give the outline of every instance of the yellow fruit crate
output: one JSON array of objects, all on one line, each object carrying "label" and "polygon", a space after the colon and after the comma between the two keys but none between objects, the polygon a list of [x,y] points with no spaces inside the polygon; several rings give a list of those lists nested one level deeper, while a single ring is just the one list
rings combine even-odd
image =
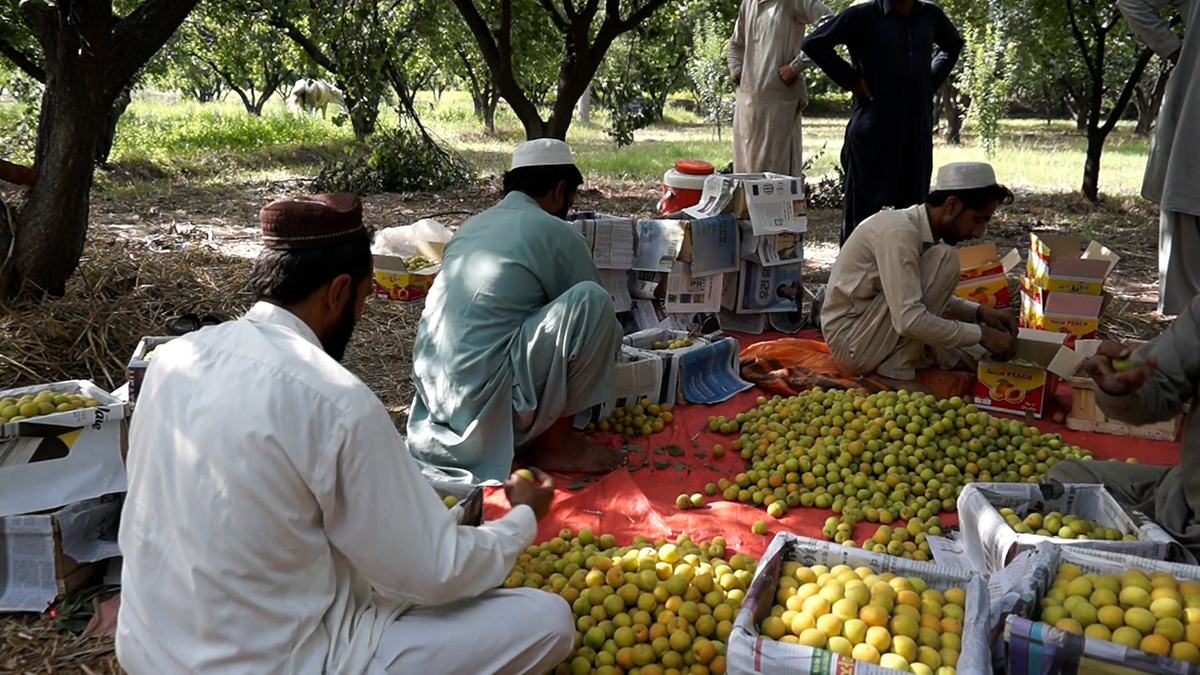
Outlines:
[{"label": "yellow fruit crate", "polygon": [[780,531],[771,543],[760,562],[734,626],[728,645],[728,672],[732,675],[893,675],[898,671],[871,662],[858,660],[824,649],[769,639],[760,634],[759,626],[769,617],[776,601],[783,564],[794,561],[806,566],[821,565],[829,567],[845,565],[851,568],[867,567],[877,574],[889,573],[922,580],[928,588],[943,591],[953,587],[961,588],[965,593],[965,610],[961,628],[961,649],[957,658],[956,672],[966,674],[992,672],[989,642],[989,602],[986,588],[981,576],[967,571],[884,555]]}]

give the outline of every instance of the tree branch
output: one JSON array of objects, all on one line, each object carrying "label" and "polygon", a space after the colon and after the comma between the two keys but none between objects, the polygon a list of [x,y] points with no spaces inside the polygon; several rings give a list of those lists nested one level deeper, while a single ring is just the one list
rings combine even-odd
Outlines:
[{"label": "tree branch", "polygon": [[[552,3],[551,0],[538,0],[543,9],[549,14],[554,25],[561,31],[568,31],[570,25],[567,21]],[[567,14],[573,21],[576,15],[571,4],[571,0],[564,0],[564,4]]]},{"label": "tree branch", "polygon": [[337,73],[336,68],[329,57],[289,19],[275,12],[268,21],[272,26],[284,30],[286,35],[294,42],[316,63],[330,73]]},{"label": "tree branch", "polygon": [[1073,36],[1081,52],[1086,67],[1093,78],[1097,77],[1096,69],[1090,56],[1085,37],[1078,25],[1075,14],[1076,14],[1075,6],[1072,0],[1066,0],[1067,9]]},{"label": "tree branch", "polygon": [[0,54],[6,58],[28,76],[43,84],[45,83],[45,70],[36,64],[31,57],[4,39],[0,37]]},{"label": "tree branch", "polygon": [[113,28],[111,43],[113,51],[105,72],[103,93],[107,101],[113,101],[129,83],[140,69],[151,59],[175,32],[197,4],[199,0],[146,0],[127,16],[117,21]]},{"label": "tree branch", "polygon": [[1124,112],[1132,95],[1134,88],[1140,80],[1143,72],[1153,56],[1153,52],[1148,48],[1144,48],[1139,54],[1133,70],[1126,82],[1119,97],[1110,112],[1101,130],[1106,135],[1111,132]]}]

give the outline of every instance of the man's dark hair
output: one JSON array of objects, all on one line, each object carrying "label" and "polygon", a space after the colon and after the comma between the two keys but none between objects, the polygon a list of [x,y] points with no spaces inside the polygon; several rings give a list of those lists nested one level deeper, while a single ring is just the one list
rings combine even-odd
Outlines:
[{"label": "man's dark hair", "polygon": [[929,206],[942,207],[949,197],[957,197],[963,204],[965,209],[978,211],[984,209],[992,200],[1004,205],[1011,204],[1014,198],[1012,191],[1003,185],[993,185],[977,188],[959,190],[931,191],[925,201]]},{"label": "man's dark hair", "polygon": [[535,199],[545,196],[556,188],[560,181],[567,181],[567,194],[573,194],[584,181],[583,177],[577,166],[572,165],[527,166],[513,169],[505,173],[503,177],[503,190],[505,195],[515,191],[520,191]]},{"label": "man's dark hair", "polygon": [[304,301],[316,290],[343,274],[349,274],[355,287],[372,273],[373,265],[369,237],[363,237],[355,241],[335,246],[287,250],[264,249],[255,261],[251,277],[251,284],[257,300],[267,300],[284,305],[292,305]]}]

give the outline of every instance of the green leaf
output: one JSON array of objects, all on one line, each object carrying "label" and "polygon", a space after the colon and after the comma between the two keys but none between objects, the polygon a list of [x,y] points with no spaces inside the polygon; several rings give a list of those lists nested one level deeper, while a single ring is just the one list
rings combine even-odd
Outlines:
[{"label": "green leaf", "polygon": [[665,448],[667,453],[671,455],[676,457],[684,455],[685,451],[677,445],[669,445]]},{"label": "green leaf", "polygon": [[663,470],[667,469],[670,465],[670,463],[665,461],[655,461],[654,464],[655,468],[659,470]]}]

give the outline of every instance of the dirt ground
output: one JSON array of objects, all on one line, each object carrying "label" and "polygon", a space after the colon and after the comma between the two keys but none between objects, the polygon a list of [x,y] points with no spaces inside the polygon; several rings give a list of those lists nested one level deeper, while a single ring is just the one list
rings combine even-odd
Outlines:
[{"label": "dirt ground", "polygon": [[[113,389],[122,384],[124,367],[139,335],[155,333],[169,315],[189,311],[236,316],[251,302],[245,284],[252,259],[258,250],[257,210],[272,198],[304,191],[299,180],[214,186],[175,183],[156,191],[98,190],[94,196],[89,248],[68,293],[83,297],[0,308],[0,332],[8,354],[29,355],[0,359],[0,388],[36,383],[49,372],[57,379],[88,378]],[[1164,319],[1155,315],[1157,266],[1157,211],[1142,200],[1109,199],[1094,205],[1075,195],[1018,194],[1015,204],[1001,209],[986,235],[1004,250],[1027,250],[1029,229],[1046,229],[1096,239],[1114,249],[1122,258],[1108,287],[1114,299],[1102,323],[1102,333],[1120,339],[1153,337],[1163,329]],[[410,355],[420,307],[372,300],[348,353],[346,365],[372,387],[402,425],[411,396]],[[118,672],[110,641],[78,638],[59,629],[49,615],[0,617],[0,672]],[[500,196],[495,180],[478,189],[433,193],[375,195],[364,199],[366,221],[375,228],[405,224],[430,216],[452,226],[495,203]],[[658,197],[656,186],[612,181],[587,186],[576,208],[633,216],[651,216]],[[840,212],[819,208],[810,212],[805,245],[805,278],[810,284],[824,281],[835,255]]]}]

